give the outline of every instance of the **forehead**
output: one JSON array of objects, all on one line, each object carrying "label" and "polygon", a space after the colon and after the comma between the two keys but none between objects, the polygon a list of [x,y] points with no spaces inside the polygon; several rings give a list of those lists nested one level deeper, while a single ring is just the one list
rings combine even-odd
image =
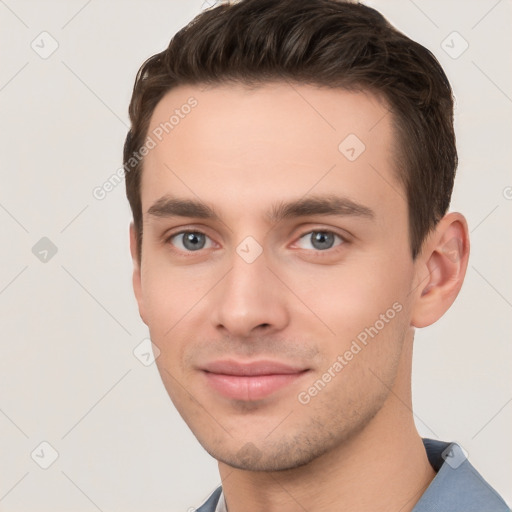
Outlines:
[{"label": "forehead", "polygon": [[[294,143],[297,138],[305,135],[314,142],[319,139],[335,143],[339,138],[351,133],[356,135],[364,142],[374,142],[390,129],[391,115],[383,100],[369,91],[349,91],[338,88],[319,87],[311,85],[276,82],[251,87],[238,83],[226,85],[206,86],[180,86],[167,93],[157,105],[152,115],[148,132],[166,140],[172,132],[176,140],[181,135],[188,136],[193,129],[196,139],[190,140],[192,144],[212,142],[217,143],[227,134],[231,135],[231,145],[248,145],[263,139],[269,144],[267,133],[281,129],[279,141],[283,150],[289,149],[286,143]],[[246,132],[252,134],[252,140],[243,137]]]},{"label": "forehead", "polygon": [[180,86],[165,95],[153,112],[148,131],[154,146],[145,158],[142,185],[143,212],[164,193],[189,196],[194,195],[209,202],[242,207],[255,206],[264,199],[279,200],[283,194],[301,196],[314,189],[315,193],[339,191],[350,197],[369,194],[374,202],[396,200],[401,193],[394,167],[392,117],[382,100],[369,92],[327,88],[301,84],[271,83],[252,88],[238,84],[213,86]]}]

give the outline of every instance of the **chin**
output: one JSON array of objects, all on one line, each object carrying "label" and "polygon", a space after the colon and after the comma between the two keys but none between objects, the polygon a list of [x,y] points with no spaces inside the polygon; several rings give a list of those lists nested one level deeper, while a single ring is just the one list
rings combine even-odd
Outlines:
[{"label": "chin", "polygon": [[[263,446],[258,447],[257,443],[247,442],[237,450],[229,449],[223,449],[218,446],[203,446],[208,453],[218,461],[227,465],[233,468],[249,471],[262,472],[269,472],[290,470],[305,466],[328,451],[331,446],[325,446],[321,449],[317,446],[312,446],[300,440],[290,441],[282,441],[277,444],[271,444],[267,443]],[[308,450],[296,448],[299,446],[311,446]]]}]

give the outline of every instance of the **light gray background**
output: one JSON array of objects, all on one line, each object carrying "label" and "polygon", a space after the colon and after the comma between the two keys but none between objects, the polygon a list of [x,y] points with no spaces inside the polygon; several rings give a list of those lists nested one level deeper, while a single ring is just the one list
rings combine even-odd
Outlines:
[{"label": "light gray background", "polygon": [[[0,511],[183,511],[199,504],[219,484],[216,463],[203,451],[172,406],[154,364],[145,367],[132,352],[147,335],[132,294],[128,234],[130,214],[122,182],[102,202],[92,197],[93,188],[102,184],[119,168],[128,122],[127,110],[136,71],[146,58],[166,47],[173,33],[202,10],[203,0],[128,1],[98,0],[48,1],[0,0],[0,215],[1,237],[0,295]],[[456,124],[460,161],[452,208],[467,215],[472,237],[472,252],[465,285],[452,310],[435,325],[417,333],[413,379],[416,419],[421,435],[460,442],[479,471],[512,504],[511,467],[512,388],[510,370],[512,224],[511,132],[511,0],[448,1],[374,0],[366,3],[381,10],[397,27],[432,50],[447,71],[457,96]],[[31,250],[43,236],[54,242],[59,252],[43,263]],[[33,40],[40,53],[51,48],[51,40],[39,34],[46,30],[60,45],[46,60],[30,47]],[[47,470],[38,465],[50,460],[51,450],[40,442],[47,441],[60,455]],[[470,45],[457,59],[465,43],[454,30]]]}]

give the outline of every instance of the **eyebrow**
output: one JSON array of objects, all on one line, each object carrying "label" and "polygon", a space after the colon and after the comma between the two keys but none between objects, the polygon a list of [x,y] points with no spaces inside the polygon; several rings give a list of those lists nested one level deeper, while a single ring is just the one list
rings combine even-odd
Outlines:
[{"label": "eyebrow", "polygon": [[270,222],[277,222],[284,219],[309,216],[320,215],[354,216],[372,219],[375,217],[374,211],[367,207],[357,203],[347,198],[334,195],[328,195],[326,196],[312,196],[289,202],[282,202],[273,206],[267,217]]},{"label": "eyebrow", "polygon": [[163,196],[156,201],[147,211],[149,215],[157,217],[194,217],[204,219],[208,219],[219,220],[219,217],[213,208],[202,202],[195,200],[175,198],[167,196]]},{"label": "eyebrow", "polygon": [[[349,198],[332,195],[312,196],[287,202],[280,202],[273,205],[265,217],[270,223],[276,223],[282,220],[293,218],[320,215],[353,216],[371,219],[375,218],[375,212],[369,208],[353,201]],[[221,220],[213,207],[199,200],[175,198],[168,196],[162,196],[147,211],[148,215],[156,217],[190,217],[204,219]]]}]

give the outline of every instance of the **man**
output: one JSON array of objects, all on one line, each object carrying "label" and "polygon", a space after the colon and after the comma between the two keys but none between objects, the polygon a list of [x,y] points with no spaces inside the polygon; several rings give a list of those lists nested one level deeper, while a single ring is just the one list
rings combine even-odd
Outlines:
[{"label": "man", "polygon": [[134,289],[141,315],[160,354],[156,362],[169,396],[203,447],[218,461],[222,484],[199,510],[239,512],[266,511],[505,511],[509,507],[473,468],[458,445],[420,438],[414,426],[410,384],[414,329],[434,323],[448,310],[461,288],[470,252],[466,219],[459,213],[447,213],[457,164],[451,87],[440,65],[429,51],[397,31],[375,10],[362,5],[333,0],[244,0],[205,11],[173,38],[167,50],[148,59],[138,73],[130,106],[131,128],[124,147],[127,193],[134,219],[130,229]]}]

